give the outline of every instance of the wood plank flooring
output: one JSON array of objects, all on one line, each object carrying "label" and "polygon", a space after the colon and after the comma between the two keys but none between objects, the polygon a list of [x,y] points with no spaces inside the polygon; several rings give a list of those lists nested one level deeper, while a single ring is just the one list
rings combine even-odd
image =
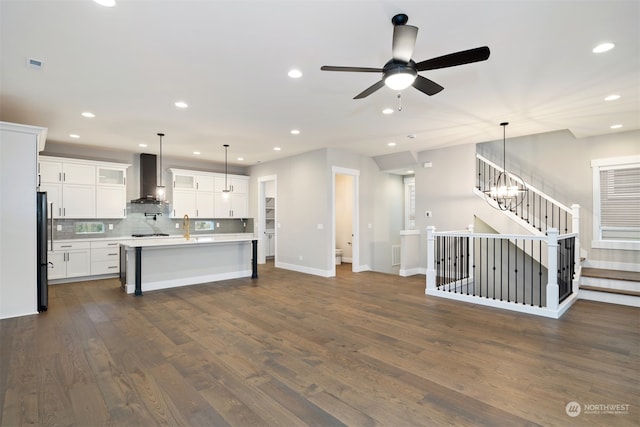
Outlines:
[{"label": "wood plank flooring", "polygon": [[[42,315],[0,320],[0,425],[148,426],[161,425],[198,426],[459,426],[537,425],[548,426],[595,425],[638,426],[640,419],[640,311],[636,308],[580,300],[558,321],[424,296],[424,275],[407,278],[370,272],[352,274],[348,265],[340,266],[337,278],[321,278],[260,265],[260,279],[242,279],[147,293],[141,298],[121,293],[117,279],[50,286],[50,310]],[[564,407],[573,400],[581,405],[581,415],[569,417]],[[618,415],[595,405],[629,405]]]}]

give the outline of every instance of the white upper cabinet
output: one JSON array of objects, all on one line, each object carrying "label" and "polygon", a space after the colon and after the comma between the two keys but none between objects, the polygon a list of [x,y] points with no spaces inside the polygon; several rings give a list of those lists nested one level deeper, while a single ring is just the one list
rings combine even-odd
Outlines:
[{"label": "white upper cabinet", "polygon": [[223,192],[225,188],[225,174],[175,169],[170,169],[172,176],[172,217],[181,218],[186,214],[194,218],[246,218],[248,211],[248,177],[236,175],[227,175],[226,182],[229,193]]},{"label": "white upper cabinet", "polygon": [[215,192],[222,192],[226,189],[230,192],[236,193],[247,194],[248,192],[248,177],[232,176],[226,176],[222,175],[215,178]]},{"label": "white upper cabinet", "polygon": [[131,165],[85,160],[40,156],[38,164],[38,179],[40,190],[48,192],[48,201],[53,204],[50,214],[55,218],[85,219],[90,218],[123,218],[126,214],[126,168]]}]

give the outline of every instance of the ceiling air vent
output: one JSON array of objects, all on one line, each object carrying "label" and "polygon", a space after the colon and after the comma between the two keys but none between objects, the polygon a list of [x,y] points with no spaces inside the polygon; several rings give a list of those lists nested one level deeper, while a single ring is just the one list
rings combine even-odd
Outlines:
[{"label": "ceiling air vent", "polygon": [[28,58],[27,63],[28,68],[30,68],[36,70],[41,70],[43,66],[43,61],[33,58]]}]

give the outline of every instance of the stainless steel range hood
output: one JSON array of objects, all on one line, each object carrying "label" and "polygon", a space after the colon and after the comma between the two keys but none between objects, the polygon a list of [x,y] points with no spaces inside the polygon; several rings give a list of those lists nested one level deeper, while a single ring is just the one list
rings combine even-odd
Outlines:
[{"label": "stainless steel range hood", "polygon": [[140,156],[140,174],[139,178],[140,182],[140,197],[137,199],[131,200],[131,203],[138,203],[143,204],[147,203],[152,204],[162,203],[156,198],[157,176],[157,156],[153,154],[141,153]]}]

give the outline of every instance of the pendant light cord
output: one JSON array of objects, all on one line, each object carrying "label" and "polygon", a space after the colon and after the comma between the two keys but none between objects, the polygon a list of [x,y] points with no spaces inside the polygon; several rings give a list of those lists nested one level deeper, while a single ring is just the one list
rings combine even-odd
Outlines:
[{"label": "pendant light cord", "polygon": [[160,159],[159,163],[160,169],[159,167],[160,186],[162,186],[162,139],[165,134],[163,133],[159,133],[157,134],[160,138],[160,142],[159,151]]},{"label": "pendant light cord", "polygon": [[506,126],[510,123],[506,122],[503,122],[499,124],[503,127],[503,173],[507,172],[506,171]]},{"label": "pendant light cord", "polygon": [[228,144],[224,144],[225,150],[225,191],[228,191],[227,179],[228,171],[227,154],[229,145]]}]

